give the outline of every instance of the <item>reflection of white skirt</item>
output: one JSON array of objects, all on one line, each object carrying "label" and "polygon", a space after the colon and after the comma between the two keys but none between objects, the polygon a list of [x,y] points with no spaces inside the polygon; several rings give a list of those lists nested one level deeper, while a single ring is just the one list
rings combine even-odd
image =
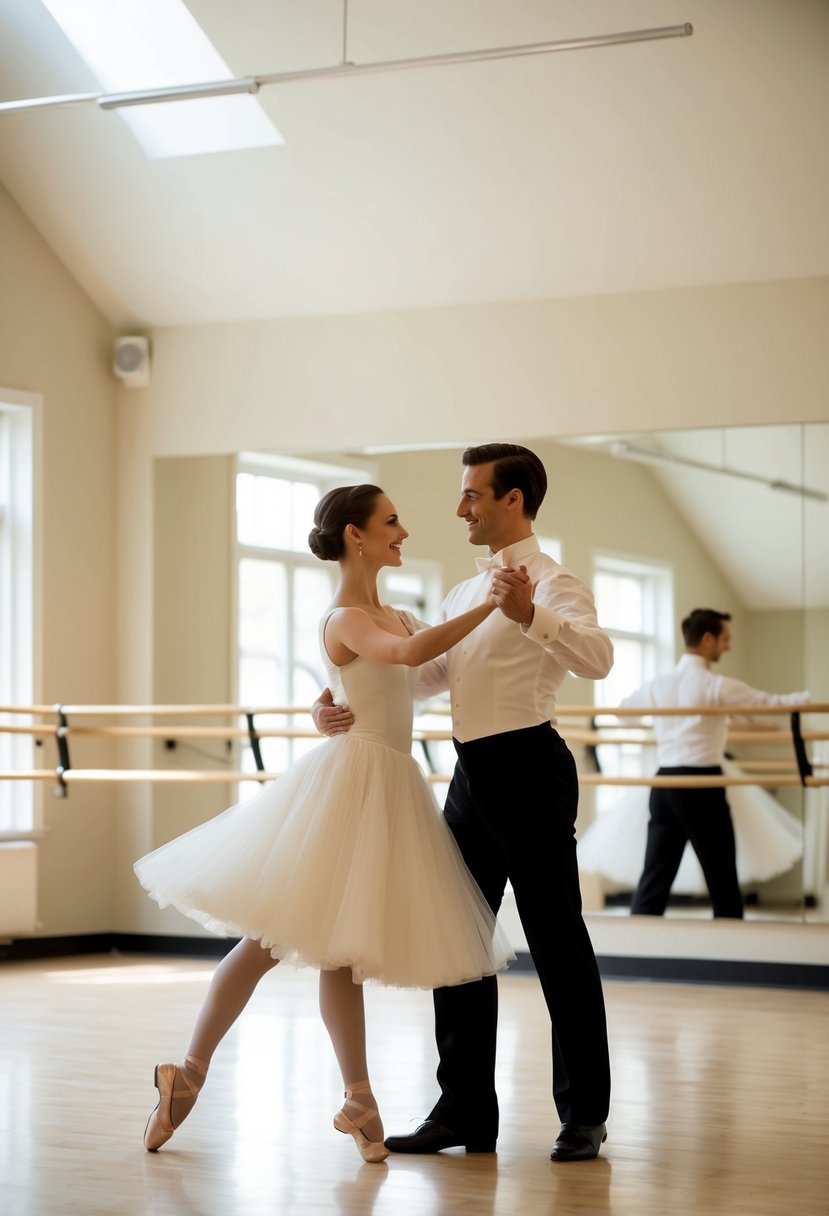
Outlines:
[{"label": "reflection of white skirt", "polygon": [[[741,885],[768,879],[789,869],[803,855],[803,831],[801,823],[761,786],[729,786],[725,789],[735,831],[738,878]],[[579,868],[585,872],[597,873],[624,887],[635,888],[641,875],[646,849],[650,788],[645,786],[629,787],[619,800],[592,822],[578,841]],[[687,844],[672,890],[676,894],[704,894],[708,888],[692,845]],[[725,760],[722,766],[726,775],[739,775],[743,772],[737,765]]]},{"label": "reflection of white skirt", "polygon": [[257,794],[140,859],[134,866],[139,880],[161,907],[171,905],[215,933],[255,938],[277,958],[324,968],[351,966],[355,980],[376,979],[393,986],[429,988],[454,984],[494,973],[515,956],[468,870],[414,758],[355,735],[339,735],[323,743],[300,758],[284,775]]}]

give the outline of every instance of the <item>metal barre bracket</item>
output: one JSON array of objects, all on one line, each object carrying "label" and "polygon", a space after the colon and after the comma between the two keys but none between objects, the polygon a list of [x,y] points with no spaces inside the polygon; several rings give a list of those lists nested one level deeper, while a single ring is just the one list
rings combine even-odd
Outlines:
[{"label": "metal barre bracket", "polygon": [[802,786],[806,784],[806,778],[813,776],[813,767],[808,757],[801,732],[800,721],[800,711],[796,710],[791,713],[791,726],[794,749]]},{"label": "metal barre bracket", "polygon": [[264,772],[265,768],[261,753],[260,738],[255,729],[253,712],[245,711],[249,739],[251,748],[256,765],[257,771]]},{"label": "metal barre bracket", "polygon": [[58,719],[55,731],[59,762],[55,770],[56,784],[53,791],[55,797],[64,798],[68,797],[68,787],[63,775],[71,768],[67,738],[68,722],[64,712],[62,704],[57,704],[53,707]]}]

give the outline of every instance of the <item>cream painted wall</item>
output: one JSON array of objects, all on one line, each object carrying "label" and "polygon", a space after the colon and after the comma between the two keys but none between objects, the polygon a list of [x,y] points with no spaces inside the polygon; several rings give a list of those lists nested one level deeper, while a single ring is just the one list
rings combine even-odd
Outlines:
[{"label": "cream painted wall", "polygon": [[[226,704],[234,702],[233,658],[235,627],[233,604],[235,577],[233,567],[234,517],[234,463],[231,457],[157,459],[155,466],[153,669],[153,704]],[[153,788],[153,844],[157,846],[228,807],[235,787],[228,785],[159,785]],[[225,741],[197,739],[180,741],[171,753],[161,741],[154,744],[154,768],[235,768]],[[227,718],[199,718],[198,726],[228,725]]]},{"label": "cream painted wall", "polygon": [[[42,465],[36,475],[43,509],[40,527],[43,545],[40,578],[42,612],[37,703],[111,703],[116,690],[115,467],[116,402],[114,382],[108,368],[113,334],[109,326],[6,193],[0,190],[0,386],[42,394]],[[110,785],[74,787],[66,800],[54,800],[49,786],[43,793],[45,835],[39,847],[39,915],[42,935],[97,932],[110,926],[117,873],[112,864],[118,827],[115,790]],[[70,747],[73,765],[107,767],[112,763],[110,747],[91,742]],[[46,762],[55,762],[50,748]]]},{"label": "cream painted wall", "polygon": [[269,448],[298,450],[319,446],[322,426],[328,449],[433,441],[464,443],[502,437],[506,427],[512,437],[734,424],[825,420],[829,375],[829,277],[588,298],[535,301],[376,315],[310,318],[157,330],[153,335],[154,361],[152,386],[141,394],[150,419],[154,454],[175,455]]},{"label": "cream painted wall", "polygon": [[819,675],[822,663],[806,666],[805,641],[808,630],[807,622],[812,613],[780,611],[749,612],[743,622],[745,659],[742,664],[734,667],[733,674],[756,687],[775,692],[790,692],[806,688],[806,673],[811,677]]},{"label": "cream painted wall", "polygon": [[[152,467],[152,650],[151,682],[145,699],[154,704],[225,704],[234,700],[232,688],[233,589],[232,552],[233,459],[228,457],[156,459]],[[223,784],[158,784],[123,792],[124,825],[139,824],[141,829],[122,832],[117,864],[122,907],[129,909],[118,917],[118,927],[125,932],[205,935],[206,931],[172,911],[162,911],[145,895],[132,874],[132,863],[140,856],[228,807],[235,787]],[[204,739],[180,741],[172,752],[159,739],[134,751],[137,763],[159,769],[193,769],[235,767],[223,741]],[[198,719],[198,725],[223,725],[226,718]]]},{"label": "cream painted wall", "polygon": [[805,669],[809,674],[810,690],[815,701],[829,701],[829,630],[829,609],[813,610],[806,615],[805,640]]}]

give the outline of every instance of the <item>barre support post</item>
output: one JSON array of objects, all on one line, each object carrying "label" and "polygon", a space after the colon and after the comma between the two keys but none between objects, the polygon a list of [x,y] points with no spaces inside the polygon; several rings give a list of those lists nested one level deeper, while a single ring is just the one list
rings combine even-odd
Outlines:
[{"label": "barre support post", "polygon": [[64,779],[64,775],[71,767],[67,738],[68,722],[62,704],[57,704],[53,707],[58,720],[55,732],[56,743],[58,752],[58,763],[55,773],[57,783],[54,788],[54,797],[66,798],[68,794],[68,787]]}]

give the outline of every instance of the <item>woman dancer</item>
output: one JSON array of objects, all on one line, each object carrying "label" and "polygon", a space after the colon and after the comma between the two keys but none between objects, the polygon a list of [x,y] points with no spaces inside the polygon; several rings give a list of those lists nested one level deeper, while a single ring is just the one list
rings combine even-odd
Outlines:
[{"label": "woman dancer", "polygon": [[336,1130],[351,1134],[364,1160],[378,1163],[387,1156],[381,1122],[368,1078],[362,981],[370,979],[397,986],[431,988],[465,982],[495,973],[514,957],[443,821],[430,788],[411,753],[413,694],[417,666],[457,644],[496,607],[494,599],[432,629],[380,602],[375,581],[381,567],[401,565],[401,545],[408,535],[385,493],[373,485],[333,489],[318,503],[308,544],[316,557],[340,563],[339,584],[320,624],[320,649],[334,698],[349,703],[356,717],[352,730],[323,741],[262,792],[140,859],[134,866],[139,880],[161,907],[171,904],[212,931],[243,938],[218,966],[201,1009],[182,1065],[160,1064],[154,1073],[159,1099],[145,1129],[144,1146],[154,1152],[167,1141],[189,1113],[202,1087],[214,1050],[245,1007],[260,979],[283,959],[320,969],[320,1010],[342,1074],[346,1100],[333,1119]]}]

